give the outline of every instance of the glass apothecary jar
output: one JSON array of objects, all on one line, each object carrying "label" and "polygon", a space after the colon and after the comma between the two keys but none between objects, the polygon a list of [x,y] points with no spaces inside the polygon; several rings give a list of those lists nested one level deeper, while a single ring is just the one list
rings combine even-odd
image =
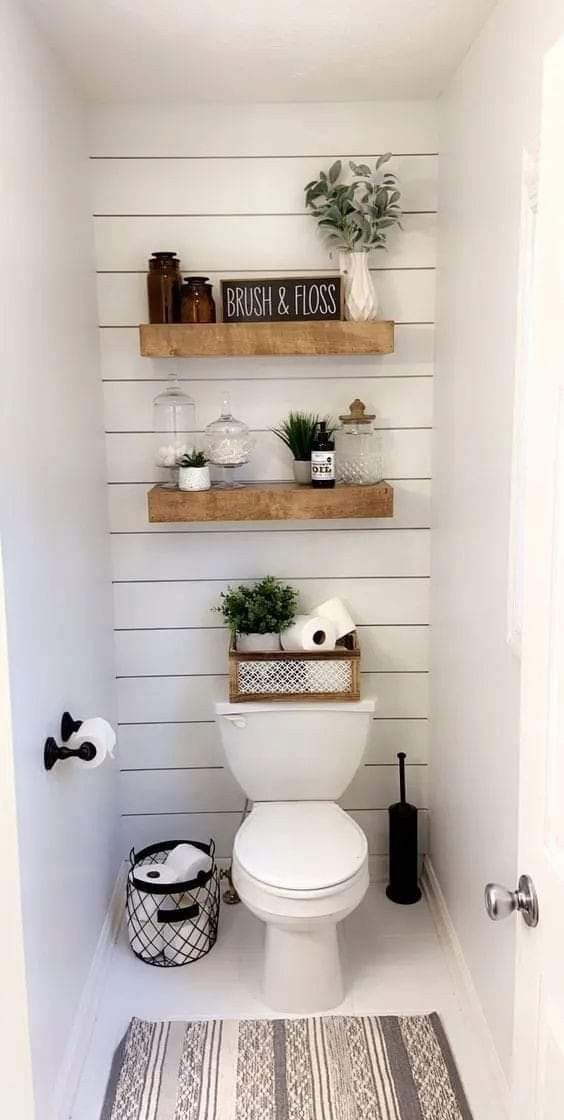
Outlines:
[{"label": "glass apothecary jar", "polygon": [[192,448],[194,440],[193,434],[195,429],[195,405],[193,399],[181,390],[179,382],[176,378],[160,393],[153,400],[153,431],[159,435],[156,456],[156,466],[163,468],[169,468],[171,472],[169,486],[176,489],[178,477],[178,459]]},{"label": "glass apothecary jar", "polygon": [[176,254],[170,251],[153,252],[149,262],[149,270],[147,276],[147,287],[149,322],[163,324],[180,322],[180,297],[182,281],[179,259]]},{"label": "glass apothecary jar", "polygon": [[234,471],[249,461],[252,445],[252,440],[247,425],[233,416],[229,397],[225,396],[223,400],[221,414],[219,418],[208,425],[206,429],[206,446],[205,453],[211,463],[222,468],[222,479],[216,485],[223,488],[238,487],[242,485],[234,480]]},{"label": "glass apothecary jar", "polygon": [[216,308],[212,293],[212,286],[207,277],[190,276],[184,281],[181,291],[181,322],[189,324],[203,324],[216,322]]},{"label": "glass apothecary jar", "polygon": [[340,416],[342,426],[335,434],[337,481],[351,485],[368,485],[383,481],[383,459],[380,435],[375,431],[373,425],[375,414],[367,414],[365,404],[357,398],[350,404],[348,413]]}]

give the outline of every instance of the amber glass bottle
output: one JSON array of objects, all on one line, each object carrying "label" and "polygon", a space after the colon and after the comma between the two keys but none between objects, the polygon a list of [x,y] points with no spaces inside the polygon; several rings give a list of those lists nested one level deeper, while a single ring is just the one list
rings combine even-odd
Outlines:
[{"label": "amber glass bottle", "polygon": [[149,264],[149,270],[147,278],[147,285],[149,316],[149,323],[175,323],[180,321],[180,294],[182,281],[179,260],[174,252],[153,252]]},{"label": "amber glass bottle", "polygon": [[216,308],[212,293],[212,286],[207,277],[191,276],[186,279],[182,286],[181,297],[181,322],[195,324],[216,323]]}]

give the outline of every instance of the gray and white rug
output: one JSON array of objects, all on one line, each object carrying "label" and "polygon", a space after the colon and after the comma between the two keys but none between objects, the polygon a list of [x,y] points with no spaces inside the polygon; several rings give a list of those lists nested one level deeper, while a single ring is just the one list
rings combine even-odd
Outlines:
[{"label": "gray and white rug", "polygon": [[225,1020],[154,1023],[133,1019],[115,1060],[101,1120],[471,1120],[471,1115],[439,1016],[424,1016],[396,1017],[321,1017],[286,1020]]}]

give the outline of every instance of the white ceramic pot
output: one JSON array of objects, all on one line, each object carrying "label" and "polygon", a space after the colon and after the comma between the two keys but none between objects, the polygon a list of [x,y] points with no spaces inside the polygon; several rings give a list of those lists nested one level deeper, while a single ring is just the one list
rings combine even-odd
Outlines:
[{"label": "white ceramic pot", "polygon": [[311,460],[293,460],[293,466],[294,478],[296,482],[301,485],[309,485],[311,482]]},{"label": "white ceramic pot", "polygon": [[211,485],[209,465],[202,467],[179,467],[178,472],[178,485],[180,490],[187,491],[202,491],[210,489]]},{"label": "white ceramic pot", "polygon": [[278,633],[269,633],[263,634],[253,633],[245,634],[239,633],[237,636],[237,650],[243,652],[280,651],[280,639]]},{"label": "white ceramic pot", "polygon": [[339,255],[340,272],[343,278],[345,318],[350,321],[374,321],[377,317],[379,304],[368,266],[368,254],[364,251],[353,252],[349,251],[341,251]]}]

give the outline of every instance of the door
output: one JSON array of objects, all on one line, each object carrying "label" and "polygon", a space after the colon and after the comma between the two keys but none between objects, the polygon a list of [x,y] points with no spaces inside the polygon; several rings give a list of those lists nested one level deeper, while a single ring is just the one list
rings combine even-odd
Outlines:
[{"label": "door", "polygon": [[2,900],[0,927],[0,988],[2,995],[0,1002],[0,1078],[3,1115],[29,1120],[33,1120],[34,1112],[30,1048],[28,1026],[23,937],[21,915],[16,812],[13,768],[8,660],[2,560],[0,550],[0,840],[2,848],[2,859],[0,867],[0,896]]},{"label": "door", "polygon": [[525,568],[522,655],[522,706],[520,772],[519,870],[531,876],[538,896],[540,919],[536,929],[519,920],[515,985],[515,1016],[512,1117],[516,1120],[562,1120],[564,1113],[564,124],[564,38],[546,54],[544,70],[533,313],[533,353],[527,403],[527,461],[525,495]]}]

